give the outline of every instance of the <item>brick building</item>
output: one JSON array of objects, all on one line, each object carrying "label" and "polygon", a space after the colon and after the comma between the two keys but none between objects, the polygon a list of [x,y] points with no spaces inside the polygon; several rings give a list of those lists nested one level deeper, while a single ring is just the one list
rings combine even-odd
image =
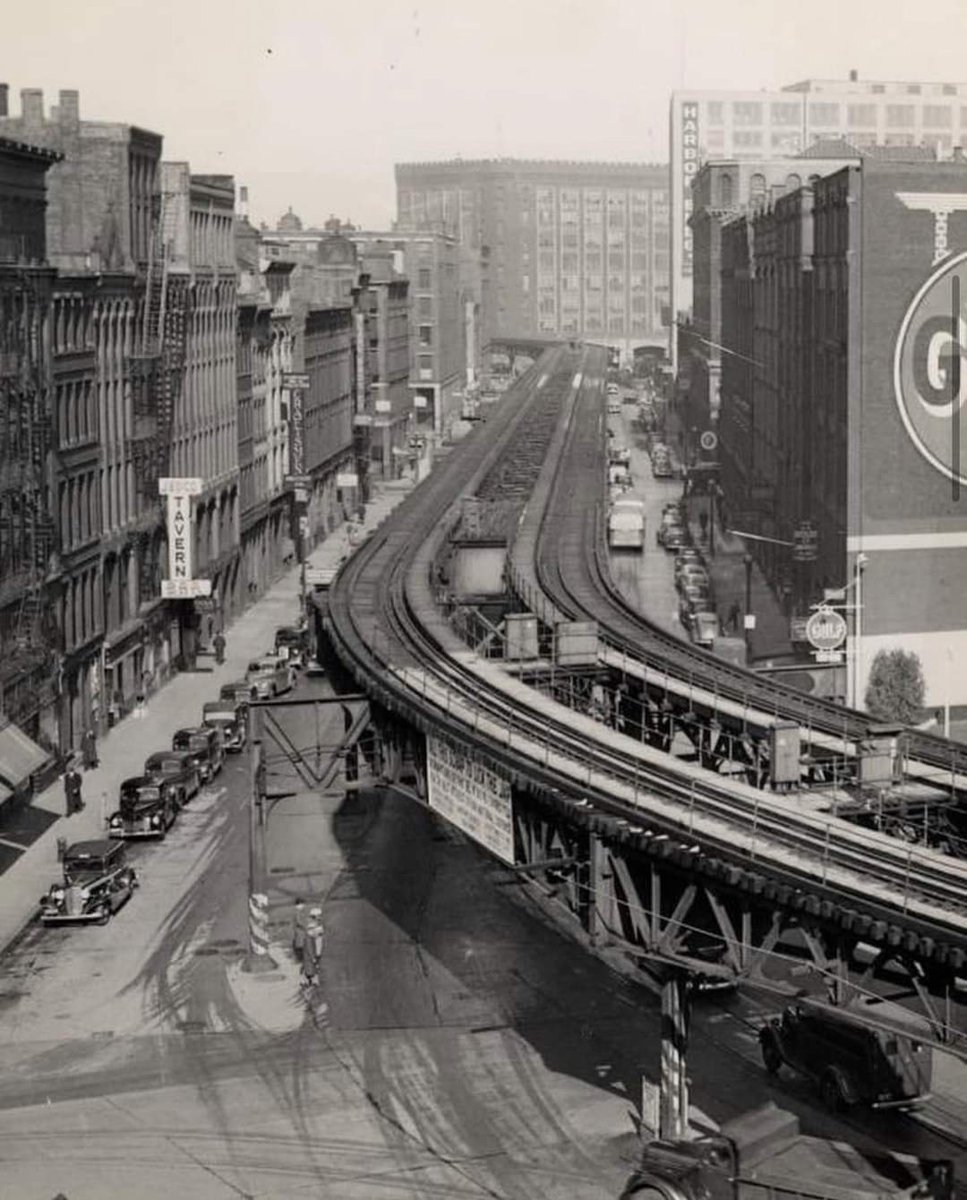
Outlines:
[{"label": "brick building", "polygon": [[667,341],[669,225],[667,167],[642,164],[500,160],[396,164],[397,228],[402,232],[439,232],[457,237],[465,254],[460,267],[469,290],[468,298],[479,302],[482,345],[499,336],[583,337],[617,346],[630,364],[633,347]]},{"label": "brick building", "polygon": [[818,531],[816,560],[797,564],[782,546],[759,549],[760,560],[777,590],[787,584],[803,612],[829,588],[843,588],[850,603],[846,695],[861,704],[875,651],[899,647],[917,653],[925,671],[928,705],[967,704],[967,620],[962,599],[967,582],[967,523],[962,504],[964,440],[950,362],[964,351],[951,330],[951,313],[967,279],[967,164],[925,161],[908,152],[903,162],[867,152],[860,161],[783,197],[756,215],[740,217],[723,229],[723,335],[735,352],[722,361],[722,431],[734,424],[737,453],[729,490],[744,478],[748,491],[728,494],[729,505],[748,508],[755,531],[790,542],[798,524],[806,520]]},{"label": "brick building", "polygon": [[[58,595],[57,539],[52,510],[53,450],[51,439],[52,393],[51,302],[54,273],[47,263],[45,219],[45,175],[59,158],[55,153],[5,137],[0,139],[0,802],[8,797],[47,756],[23,737],[23,732],[51,747],[57,742],[56,714],[59,637],[52,618]],[[27,754],[12,753],[22,742]]]},{"label": "brick building", "polygon": [[[346,307],[309,309],[304,322],[302,365],[309,378],[309,388],[303,398],[303,471],[310,479],[308,504],[305,513],[308,521],[307,548],[327,535],[351,513],[351,489],[347,481],[354,473],[354,408],[352,378],[352,362],[354,343],[353,311]],[[293,433],[290,428],[290,446]]]},{"label": "brick building", "polygon": [[[129,125],[81,119],[77,91],[63,90],[46,116],[40,90],[23,89],[20,116],[0,115],[0,136],[26,137],[63,155],[49,175],[46,225],[49,261],[64,275],[66,291],[94,291],[87,347],[94,347],[99,503],[83,512],[91,468],[91,453],[75,447],[61,461],[65,509],[58,504],[58,521],[74,545],[64,600],[59,610],[63,638],[68,625],[83,641],[75,648],[60,709],[60,740],[65,747],[77,738],[84,720],[102,726],[166,676],[179,649],[169,605],[159,597],[164,544],[156,480],[167,471],[168,433],[165,414],[179,375],[176,334],[181,310],[177,294],[165,291],[162,196],[158,185],[162,137]],[[82,618],[77,634],[76,596],[84,597],[92,569],[84,547],[97,536],[99,558],[92,617]],[[58,354],[59,398],[67,401],[71,356],[85,352],[72,332]]]},{"label": "brick building", "polygon": [[292,500],[283,483],[288,472],[288,428],[282,376],[293,369],[294,335],[291,307],[291,278],[295,263],[267,256],[259,233],[248,221],[244,210],[236,224],[236,246],[239,274],[238,337],[237,355],[240,536],[242,561],[241,576],[247,598],[256,599],[270,586],[294,551],[290,530]]},{"label": "brick building", "polygon": [[208,645],[215,630],[239,611],[247,597],[239,584],[238,449],[236,339],[237,269],[234,230],[235,190],[232,176],[191,175],[187,163],[163,163],[162,178],[168,214],[169,277],[188,290],[190,300],[186,311],[183,390],[172,410],[170,468],[172,477],[202,479],[203,491],[194,498],[194,577],[212,579],[212,603],[182,602],[182,627],[195,647]]}]

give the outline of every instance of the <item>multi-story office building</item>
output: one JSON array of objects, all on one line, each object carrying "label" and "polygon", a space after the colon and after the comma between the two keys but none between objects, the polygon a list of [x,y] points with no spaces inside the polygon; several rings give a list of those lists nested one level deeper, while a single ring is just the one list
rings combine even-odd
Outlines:
[{"label": "multi-story office building", "polygon": [[[98,503],[91,507],[81,458],[67,464],[65,510],[58,509],[59,521],[84,559],[82,546],[97,536],[99,559],[93,625],[85,626],[68,690],[87,685],[90,694],[61,704],[61,740],[65,746],[78,735],[74,717],[102,725],[134,703],[135,697],[163,678],[179,649],[169,607],[159,596],[164,537],[156,483],[167,467],[166,399],[179,372],[169,356],[170,332],[180,319],[180,304],[171,292],[166,307],[159,302],[165,286],[161,248],[159,174],[162,137],[129,125],[80,119],[78,92],[61,90],[58,104],[45,115],[42,91],[23,89],[20,117],[7,114],[5,88],[0,96],[0,134],[23,138],[58,151],[63,157],[49,172],[46,222],[49,262],[80,285],[80,277],[91,277],[93,309],[89,335],[95,350],[95,384],[99,454]],[[74,558],[69,596],[90,572],[90,563]],[[68,604],[59,613],[76,628],[76,618]],[[57,356],[59,378],[67,367],[65,350]]]},{"label": "multi-story office building", "polygon": [[967,142],[967,83],[860,80],[854,71],[848,80],[807,79],[775,91],[677,91],[672,94],[670,113],[671,297],[673,317],[692,308],[692,245],[689,217],[691,213],[690,183],[706,159],[765,158],[799,154],[817,142],[843,138],[859,149],[873,145],[930,147],[942,158],[950,155],[954,147]]},{"label": "multi-story office building", "polygon": [[[195,604],[192,612],[182,614],[182,628],[207,644],[212,633],[244,604],[246,588],[239,581],[238,444],[236,385],[237,268],[234,232],[235,187],[232,176],[190,175],[188,163],[162,163],[168,245],[168,275],[190,294],[184,333],[184,386],[172,409],[170,471],[172,477],[201,479],[203,491],[194,497],[194,577],[212,579],[212,606]],[[199,624],[191,614],[205,618]]]},{"label": "multi-story office building", "polygon": [[667,337],[668,279],[668,188],[666,167],[638,164],[543,162],[504,159],[499,160],[396,164],[398,230],[418,232],[437,231],[458,237],[471,267],[479,274],[481,339],[484,344],[500,336],[579,337],[618,346],[629,361],[635,345],[661,344]]},{"label": "multi-story office building", "polygon": [[269,257],[260,234],[242,214],[235,227],[239,274],[238,406],[240,529],[244,587],[249,600],[258,598],[271,584],[295,551],[291,531],[291,496],[284,487],[289,468],[288,414],[285,406],[284,375],[293,370],[294,342],[291,296],[291,279],[296,263],[277,256]]},{"label": "multi-story office building", "polygon": [[45,176],[59,155],[18,141],[0,137],[0,802],[4,801],[47,756],[23,735],[56,745],[57,668],[59,660],[57,630],[51,619],[59,588],[54,521],[51,506],[52,427],[51,296],[54,273],[46,262]]},{"label": "multi-story office building", "polygon": [[[720,381],[722,356],[729,353],[729,342],[723,338],[721,292],[721,227],[743,212],[753,212],[775,201],[779,197],[860,157],[845,142],[821,143],[799,158],[709,160],[695,176],[692,186],[693,209],[692,216],[694,300],[691,320],[681,318],[677,327],[678,363],[676,389],[682,415],[686,459],[691,459],[698,450],[697,442],[702,432],[716,426],[720,409]],[[742,447],[726,446],[722,453],[742,453]]]},{"label": "multi-story office building", "polygon": [[735,419],[736,477],[749,485],[726,499],[762,535],[789,543],[805,521],[816,530],[815,560],[796,563],[784,547],[752,542],[775,586],[788,582],[804,613],[828,589],[844,588],[850,618],[846,695],[861,704],[872,659],[878,649],[902,648],[919,654],[930,706],[967,703],[967,613],[962,600],[967,582],[967,525],[962,496],[967,482],[965,436],[951,363],[962,351],[951,324],[951,305],[967,286],[967,166],[962,162],[893,161],[865,154],[862,161],[796,190],[754,215],[743,215],[723,229],[722,326],[731,351],[722,362],[722,432]]},{"label": "multi-story office building", "polygon": [[[309,495],[305,514],[308,523],[306,534],[308,546],[327,535],[351,513],[352,484],[348,483],[354,474],[354,408],[352,382],[352,365],[354,341],[353,311],[347,307],[311,308],[305,318],[303,340],[303,368],[309,379],[309,389],[304,395],[301,437],[303,473],[310,478]],[[294,433],[290,427],[290,447]]]}]

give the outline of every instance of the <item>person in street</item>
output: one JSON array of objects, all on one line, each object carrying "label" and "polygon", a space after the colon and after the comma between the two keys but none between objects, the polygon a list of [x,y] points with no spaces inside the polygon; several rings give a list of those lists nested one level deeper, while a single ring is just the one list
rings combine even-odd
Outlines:
[{"label": "person in street", "polygon": [[84,735],[83,740],[83,764],[86,770],[90,770],[96,768],[99,764],[96,735],[93,728],[89,728]]},{"label": "person in street", "polygon": [[83,810],[84,806],[82,795],[82,783],[81,776],[72,762],[64,776],[64,782],[66,805],[66,813],[68,817]]},{"label": "person in street", "polygon": [[738,630],[741,611],[737,601],[734,601],[730,608],[728,618],[728,623],[730,630],[734,633]]},{"label": "person in street", "polygon": [[292,932],[292,949],[295,960],[302,965],[307,938],[308,916],[308,911],[304,902],[301,898],[297,898],[294,905]]},{"label": "person in street", "polygon": [[214,638],[213,642],[215,662],[220,665],[224,663],[225,657],[225,651],[226,641],[224,636],[219,629]]}]

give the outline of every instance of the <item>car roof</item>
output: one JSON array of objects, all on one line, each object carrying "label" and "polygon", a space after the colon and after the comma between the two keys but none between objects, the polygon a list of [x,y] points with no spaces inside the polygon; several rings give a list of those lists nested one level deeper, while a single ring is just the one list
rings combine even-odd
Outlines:
[{"label": "car roof", "polygon": [[149,776],[141,775],[124,779],[121,784],[121,788],[152,787],[159,787],[158,781]]},{"label": "car roof", "polygon": [[183,763],[188,762],[190,758],[188,752],[177,750],[164,750],[155,752],[146,758],[145,764],[151,763],[173,758]]},{"label": "car roof", "polygon": [[69,858],[103,858],[124,848],[124,842],[114,839],[97,839],[77,842],[68,847],[66,853]]},{"label": "car roof", "polygon": [[174,736],[176,737],[181,734],[195,735],[200,734],[208,735],[212,732],[210,729],[204,726],[192,726],[188,727],[183,727],[176,730]]}]

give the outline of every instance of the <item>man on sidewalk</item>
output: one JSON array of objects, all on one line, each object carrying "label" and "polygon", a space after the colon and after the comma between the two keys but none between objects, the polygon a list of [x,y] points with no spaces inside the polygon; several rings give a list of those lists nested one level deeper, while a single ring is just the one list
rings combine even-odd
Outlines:
[{"label": "man on sidewalk", "polygon": [[83,740],[83,763],[85,770],[89,770],[97,768],[99,764],[96,735],[93,728],[89,728],[84,735]]},{"label": "man on sidewalk", "polygon": [[64,776],[64,782],[66,806],[66,816],[70,817],[76,812],[82,811],[85,807],[82,798],[82,783],[81,776],[72,762]]}]

